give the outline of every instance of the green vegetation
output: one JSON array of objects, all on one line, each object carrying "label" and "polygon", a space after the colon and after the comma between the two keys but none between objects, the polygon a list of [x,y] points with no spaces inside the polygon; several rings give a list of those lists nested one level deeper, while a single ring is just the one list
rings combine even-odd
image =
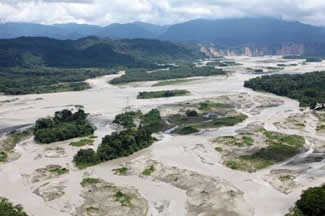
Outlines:
[{"label": "green vegetation", "polygon": [[84,187],[90,184],[95,184],[100,183],[100,179],[96,178],[84,178],[81,183],[80,183],[82,187]]},{"label": "green vegetation", "polygon": [[152,109],[152,110],[145,114],[146,115],[141,116],[141,120],[140,125],[142,125],[146,131],[147,131],[150,133],[155,133],[161,131],[165,129],[166,125],[165,121],[163,120],[158,109]]},{"label": "green vegetation", "polygon": [[230,145],[240,147],[252,146],[254,143],[254,139],[252,137],[246,136],[245,136],[238,138],[234,136],[228,136],[224,137],[221,137],[217,139],[217,142],[221,138],[225,145]]},{"label": "green vegetation", "polygon": [[114,123],[122,125],[125,128],[131,128],[136,127],[135,121],[137,120],[139,123],[141,125],[147,130],[153,133],[158,132],[164,129],[166,125],[166,124],[162,118],[161,118],[159,110],[155,109],[152,110],[148,112],[149,113],[144,114],[140,111],[136,111],[136,112],[132,111],[123,113],[116,116],[113,122]]},{"label": "green vegetation", "polygon": [[260,91],[264,91],[276,94],[276,95],[285,96],[299,101],[301,106],[309,106],[314,107],[316,103],[325,103],[325,88],[324,84],[325,80],[325,72],[314,72],[312,73],[300,74],[290,75],[286,74],[266,76],[255,78],[245,82],[245,86],[254,90]]},{"label": "green vegetation", "polygon": [[197,80],[195,79],[179,79],[177,80],[172,80],[162,81],[155,84],[152,86],[155,87],[163,86],[174,85],[187,83]]},{"label": "green vegetation", "polygon": [[129,111],[131,112],[127,112],[117,115],[114,120],[113,123],[118,124],[126,128],[136,127],[134,126],[136,126],[134,122],[136,118],[137,119],[140,118],[143,114],[142,115],[141,111],[133,112],[135,111]]},{"label": "green vegetation", "polygon": [[88,137],[90,138],[88,139],[97,139],[98,137],[93,135]]},{"label": "green vegetation", "polygon": [[197,128],[210,128],[227,127],[233,126],[235,125],[246,120],[247,118],[247,116],[243,114],[239,114],[239,115],[227,117],[223,117],[214,119],[211,121],[202,122],[197,124],[192,125]]},{"label": "green vegetation", "polygon": [[16,67],[12,68],[0,68],[0,75],[2,79],[0,81],[0,92],[10,95],[30,94],[47,93],[51,93],[67,91],[79,91],[84,90],[90,88],[89,84],[83,81],[87,79],[92,78],[103,75],[112,74],[118,70],[105,69],[93,68],[78,68],[74,69],[70,68],[52,68],[40,66],[36,67],[28,68],[20,68]]},{"label": "green vegetation", "polygon": [[307,59],[306,57],[306,62],[322,62],[322,58],[316,57],[308,57]]},{"label": "green vegetation", "polygon": [[126,167],[120,167],[122,168],[113,169],[115,175],[119,175],[122,176],[127,174],[128,170],[128,168]]},{"label": "green vegetation", "polygon": [[[194,133],[199,132],[200,129],[211,128],[216,128],[226,126],[232,126],[245,120],[248,117],[242,114],[233,115],[233,106],[226,104],[217,103],[209,101],[205,101],[197,104],[187,105],[192,109],[184,110],[183,109],[182,113],[170,115],[166,117],[166,122],[168,122],[168,127],[171,128],[177,127],[172,133],[183,135],[193,134]],[[227,116],[228,112],[231,116]],[[222,116],[226,116],[228,117],[220,117]]]},{"label": "green vegetation", "polygon": [[89,88],[88,84],[84,82],[87,79],[109,74],[115,73],[124,68],[152,67],[156,66],[151,62],[163,63],[193,60],[201,55],[196,47],[188,45],[156,40],[120,40],[102,39],[94,37],[89,37],[78,40],[58,40],[46,38],[23,37],[21,38],[6,40],[0,40],[0,92],[8,94],[48,93],[66,91],[77,91]]},{"label": "green vegetation", "polygon": [[[256,152],[250,155],[243,155],[239,157],[239,158],[235,160],[225,161],[225,165],[233,169],[237,169],[245,171],[254,171],[260,169],[262,169],[275,163],[282,162],[294,156],[300,152],[303,147],[305,143],[304,138],[296,135],[286,135],[274,132],[270,132],[265,130],[263,132],[266,138],[267,147],[263,148]],[[244,142],[250,143],[252,141],[248,138],[243,138]]]},{"label": "green vegetation", "polygon": [[173,133],[181,135],[186,135],[193,134],[198,132],[200,131],[192,126],[183,126],[185,127],[180,127],[173,131]]},{"label": "green vegetation", "polygon": [[298,59],[305,59],[305,57],[301,56],[283,56],[283,59],[293,60]]},{"label": "green vegetation", "polygon": [[243,65],[239,63],[236,63],[236,62],[232,60],[228,60],[220,58],[218,59],[213,60],[215,61],[209,62],[208,61],[207,66],[212,66],[216,67],[214,66],[222,67],[237,66]]},{"label": "green vegetation", "polygon": [[0,151],[0,162],[5,162],[6,161],[8,157],[7,153],[2,151],[1,153]]},{"label": "green vegetation", "polygon": [[93,212],[97,212],[100,210],[97,208],[92,206],[87,208],[87,213],[92,214]]},{"label": "green vegetation", "polygon": [[32,131],[31,129],[20,132],[14,131],[9,134],[8,135],[6,138],[1,141],[0,156],[0,162],[6,162],[9,156],[7,155],[14,149],[16,145],[17,144],[22,141],[31,136],[32,136]]},{"label": "green vegetation", "polygon": [[132,198],[128,195],[125,194],[120,191],[118,191],[114,196],[115,200],[119,202],[120,202],[121,206],[130,206],[131,204],[131,202]]},{"label": "green vegetation", "polygon": [[97,152],[98,158],[99,156],[100,161],[106,161],[116,159],[116,158],[129,156],[135,152],[148,147],[153,143],[153,139],[150,132],[147,131],[144,127],[140,126],[137,130],[137,128],[128,129],[119,133],[115,132],[108,136],[104,137],[102,142],[98,148]]},{"label": "green vegetation", "polygon": [[137,99],[147,99],[156,98],[169,97],[182,96],[190,93],[189,91],[185,90],[164,90],[166,91],[161,91],[143,92],[139,92]]},{"label": "green vegetation", "polygon": [[58,175],[62,175],[70,172],[69,171],[67,168],[53,168],[55,169],[51,169],[50,172],[55,173]]},{"label": "green vegetation", "polygon": [[28,216],[26,212],[25,214],[23,207],[20,205],[15,205],[9,202],[8,199],[2,198],[0,198],[0,216]]},{"label": "green vegetation", "polygon": [[228,109],[233,107],[233,106],[226,104],[216,103],[209,101],[204,101],[206,102],[201,102],[199,105],[199,110],[202,111],[207,112],[217,109]]},{"label": "green vegetation", "polygon": [[133,82],[144,81],[168,80],[173,79],[185,78],[189,77],[206,76],[223,75],[226,75],[226,72],[220,69],[216,69],[212,67],[196,67],[192,65],[188,65],[190,66],[174,67],[170,67],[170,69],[169,70],[152,73],[150,73],[146,72],[150,70],[153,68],[131,69],[126,71],[126,74],[118,78],[112,80],[110,84],[120,84]]},{"label": "green vegetation", "polygon": [[324,216],[325,214],[325,185],[324,185],[320,187],[313,187],[308,189],[303,192],[300,198],[296,203],[295,207],[285,216]]},{"label": "green vegetation", "polygon": [[94,140],[90,139],[82,139],[82,140],[75,142],[71,142],[70,145],[74,147],[82,147],[88,145],[92,145],[94,142]]},{"label": "green vegetation", "polygon": [[32,136],[32,130],[28,129],[30,130],[27,130],[20,132],[15,131],[11,132],[5,140],[3,140],[3,145],[4,149],[3,150],[8,152],[12,150],[16,145],[17,144],[22,141],[31,136]]},{"label": "green vegetation", "polygon": [[78,151],[78,153],[74,156],[73,160],[76,165],[79,169],[83,169],[88,167],[96,165],[99,163],[100,163],[100,159],[98,157],[96,152],[92,149],[82,149]]},{"label": "green vegetation", "polygon": [[[148,147],[154,142],[154,138],[152,137],[152,133],[157,130],[160,129],[162,120],[160,114],[158,110],[152,110],[145,115],[141,115],[141,119],[139,127],[127,127],[124,131],[118,132],[114,132],[110,135],[104,137],[96,152],[92,149],[82,149],[75,155],[73,160],[77,167],[82,168],[86,168],[95,165],[99,163],[118,158],[128,156],[140,150]],[[124,119],[134,115],[130,115],[127,113],[120,115],[119,119]],[[129,122],[125,125],[129,125],[131,121],[126,121]],[[124,120],[121,122],[125,122]]]},{"label": "green vegetation", "polygon": [[142,173],[142,174],[146,176],[150,176],[155,170],[155,169],[154,165],[149,166],[151,167],[145,169]]},{"label": "green vegetation", "polygon": [[59,111],[55,113],[54,117],[45,118],[37,120],[34,131],[35,139],[38,143],[46,144],[58,141],[62,141],[67,140],[73,138],[92,135],[94,133],[94,129],[92,125],[88,122],[87,118],[88,114],[81,109],[80,108],[77,112],[73,113],[69,110],[65,110]]},{"label": "green vegetation", "polygon": [[195,117],[199,116],[198,112],[195,110],[186,110],[185,114],[186,114],[187,117]]},{"label": "green vegetation", "polygon": [[223,152],[223,149],[221,147],[217,147],[214,149],[218,152]]}]

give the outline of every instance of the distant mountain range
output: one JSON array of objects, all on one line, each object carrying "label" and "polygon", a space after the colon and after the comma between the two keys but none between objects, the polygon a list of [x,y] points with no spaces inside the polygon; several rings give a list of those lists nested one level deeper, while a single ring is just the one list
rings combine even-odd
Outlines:
[{"label": "distant mountain range", "polygon": [[169,26],[162,26],[139,22],[133,22],[135,23],[121,24],[112,24],[108,26],[104,27],[93,25],[71,23],[65,24],[46,25],[27,23],[10,23],[0,24],[0,39],[11,39],[19,37],[27,36],[32,37],[48,37],[56,39],[78,39],[89,36],[106,37],[114,39],[156,39],[167,30]]},{"label": "distant mountain range", "polygon": [[40,37],[46,37],[58,39],[72,39],[74,40],[90,36],[95,36],[103,38],[120,39],[156,39],[163,40],[200,43],[202,46],[200,50],[210,56],[221,55],[273,55],[277,54],[282,55],[325,55],[325,28],[308,25],[297,22],[292,22],[268,18],[244,18],[240,19],[231,19],[209,20],[200,19],[169,26],[162,26],[139,22],[124,24],[113,24],[103,27],[92,25],[76,24],[72,23],[68,24],[44,25],[25,23],[12,23],[0,24],[0,38],[15,38],[23,36]]}]

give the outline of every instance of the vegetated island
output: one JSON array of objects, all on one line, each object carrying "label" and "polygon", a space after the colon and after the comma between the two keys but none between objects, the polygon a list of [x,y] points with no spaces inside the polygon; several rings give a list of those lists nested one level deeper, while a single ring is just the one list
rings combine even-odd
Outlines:
[{"label": "vegetated island", "polygon": [[109,82],[112,84],[121,84],[133,82],[146,81],[168,80],[173,79],[177,79],[191,77],[207,76],[226,75],[227,73],[221,69],[217,69],[213,67],[197,67],[192,64],[186,64],[178,67],[170,66],[168,70],[162,70],[154,72],[147,72],[154,68],[144,68],[132,69],[126,70],[126,73],[122,76],[114,79]]},{"label": "vegetated island", "polygon": [[[164,124],[159,111],[154,109],[146,114],[142,114],[141,112],[132,112],[118,115],[113,122],[124,126],[124,130],[120,132],[114,132],[110,135],[106,135],[103,139],[96,152],[92,149],[83,149],[78,151],[73,160],[77,167],[84,168],[121,157],[125,157],[130,155],[142,149],[149,147],[155,140],[155,139],[152,135],[153,132],[159,131]],[[138,125],[135,124],[134,120],[136,117],[141,119]]]},{"label": "vegetated island", "polygon": [[61,111],[55,112],[54,117],[43,118],[36,121],[34,132],[34,140],[42,144],[47,144],[58,141],[62,141],[78,137],[88,136],[93,134],[95,129],[94,128],[87,119],[88,114],[84,110],[80,109],[74,113],[66,109]]},{"label": "vegetated island", "polygon": [[285,96],[294,99],[298,100],[300,102],[300,106],[304,107],[309,106],[314,109],[317,103],[324,104],[325,102],[325,72],[314,72],[310,73],[290,75],[286,74],[266,76],[258,77],[245,82],[244,86],[252,89],[258,91],[264,91],[272,93],[281,96]]},{"label": "vegetated island", "polygon": [[183,96],[189,94],[190,94],[190,92],[186,90],[166,90],[162,91],[157,91],[143,92],[139,92],[137,99],[146,99],[159,98],[172,97],[179,96]]}]

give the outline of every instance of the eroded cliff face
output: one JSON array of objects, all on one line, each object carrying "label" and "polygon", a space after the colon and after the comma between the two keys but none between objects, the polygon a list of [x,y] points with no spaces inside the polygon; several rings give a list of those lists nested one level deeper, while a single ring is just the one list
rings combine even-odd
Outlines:
[{"label": "eroded cliff face", "polygon": [[304,55],[305,51],[305,46],[302,44],[283,44],[275,47],[267,46],[243,46],[239,48],[234,48],[220,49],[216,48],[216,46],[212,44],[206,45],[201,44],[201,52],[205,54],[207,57],[228,56],[254,56],[275,55],[292,55],[299,56]]}]

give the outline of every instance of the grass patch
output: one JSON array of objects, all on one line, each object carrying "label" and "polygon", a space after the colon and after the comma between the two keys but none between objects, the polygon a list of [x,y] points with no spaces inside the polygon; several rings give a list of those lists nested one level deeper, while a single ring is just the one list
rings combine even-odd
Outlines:
[{"label": "grass patch", "polygon": [[128,195],[125,194],[120,191],[116,192],[118,193],[115,193],[114,197],[116,201],[121,202],[119,203],[123,206],[131,206],[131,202],[132,198]]},{"label": "grass patch", "polygon": [[90,184],[96,184],[100,183],[100,179],[96,178],[84,178],[81,183],[80,183],[82,187],[84,187]]},{"label": "grass patch", "polygon": [[162,81],[157,83],[153,85],[153,87],[166,86],[171,85],[175,85],[180,84],[187,83],[197,80],[195,79],[179,79],[177,80],[172,80]]},{"label": "grass patch", "polygon": [[87,210],[88,213],[97,212],[99,211],[99,209],[95,207],[91,206],[92,207],[88,207]]},{"label": "grass patch", "polygon": [[214,149],[218,152],[223,152],[223,149],[221,147],[217,147]]},{"label": "grass patch", "polygon": [[286,176],[280,176],[279,179],[281,182],[285,182],[291,180],[292,178],[292,176],[288,175],[284,175]]},{"label": "grass patch", "polygon": [[75,142],[71,142],[70,145],[74,147],[82,147],[88,145],[93,145],[94,141],[95,140],[89,139],[82,139],[82,140]]},{"label": "grass patch", "polygon": [[184,126],[186,127],[181,127],[176,129],[176,130],[173,131],[173,133],[181,135],[186,135],[193,134],[199,132],[199,130],[191,126]]},{"label": "grass patch", "polygon": [[246,120],[247,118],[247,116],[243,114],[242,114],[235,116],[218,118],[211,121],[208,121],[193,125],[194,127],[199,128],[211,128],[226,127],[233,126]]},{"label": "grass patch", "polygon": [[228,104],[216,103],[210,101],[207,101],[199,103],[199,107],[198,107],[200,111],[206,112],[214,110],[222,109],[226,109],[233,108],[233,106]]},{"label": "grass patch", "polygon": [[224,137],[220,137],[216,139],[216,143],[217,142],[221,141],[222,142],[226,145],[231,145],[241,147],[248,146],[252,146],[254,144],[254,140],[253,138],[248,136],[244,136],[240,138],[237,138],[233,136],[228,136]]},{"label": "grass patch", "polygon": [[317,131],[324,130],[325,130],[325,125],[321,125],[317,127]]},{"label": "grass patch", "polygon": [[12,150],[16,145],[17,144],[22,141],[31,136],[32,136],[32,130],[25,130],[27,131],[19,132],[15,132],[15,131],[10,134],[9,135],[3,142],[3,146],[4,148],[3,150],[8,152]]},{"label": "grass patch", "polygon": [[142,174],[146,176],[150,176],[155,170],[155,169],[154,165],[149,166],[151,167],[145,169],[142,173]]},{"label": "grass patch", "polygon": [[116,175],[123,176],[127,174],[128,170],[128,168],[127,167],[123,167],[121,168],[113,169],[114,174]]},{"label": "grass patch", "polygon": [[[242,155],[237,158],[238,159],[225,161],[224,163],[228,168],[239,170],[253,172],[257,170],[265,168],[276,163],[282,162],[300,153],[305,143],[304,138],[296,135],[286,135],[270,131],[262,130],[263,133],[266,139],[267,147],[261,149],[254,153],[250,155]],[[245,136],[241,138],[230,137],[226,137],[225,144],[229,144],[239,146],[248,146],[253,145],[254,141],[251,137]]]},{"label": "grass patch", "polygon": [[159,98],[170,97],[181,96],[189,94],[190,92],[186,90],[166,90],[164,91],[159,91],[145,92],[141,92],[138,94],[137,99],[146,99]]},{"label": "grass patch", "polygon": [[0,162],[5,162],[7,160],[8,156],[6,152],[0,152]]},{"label": "grass patch", "polygon": [[55,173],[58,175],[62,175],[70,172],[69,171],[67,168],[54,168],[56,169],[51,169],[50,172]]}]

